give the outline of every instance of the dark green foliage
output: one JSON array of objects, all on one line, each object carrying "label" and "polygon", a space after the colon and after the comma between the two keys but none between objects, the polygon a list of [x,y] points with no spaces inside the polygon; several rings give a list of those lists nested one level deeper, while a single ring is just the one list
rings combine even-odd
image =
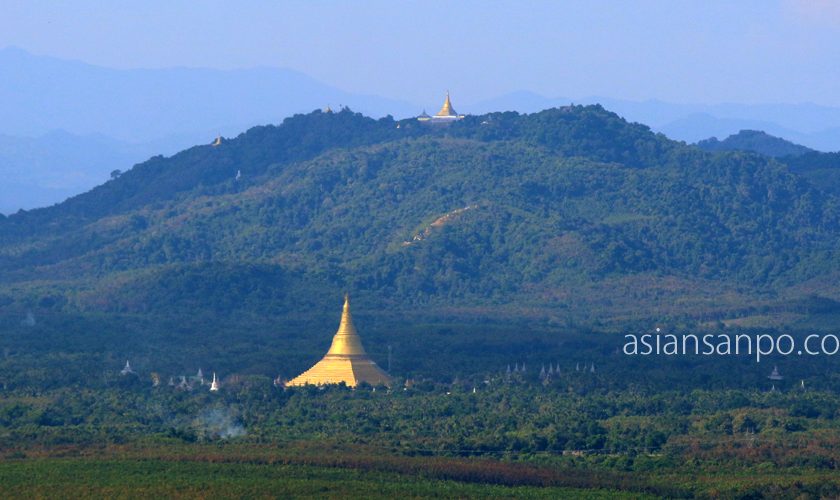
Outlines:
[{"label": "dark green foliage", "polygon": [[352,291],[373,307],[404,308],[429,303],[466,308],[505,305],[512,311],[533,308],[550,317],[561,309],[571,320],[590,323],[626,316],[710,319],[790,312],[787,299],[816,295],[837,299],[836,288],[821,282],[839,271],[837,253],[840,212],[837,199],[776,163],[753,153],[707,154],[655,134],[643,125],[629,124],[598,106],[576,106],[527,115],[500,113],[467,118],[448,127],[427,127],[415,121],[373,120],[348,111],[294,116],[279,126],[257,127],[216,147],[198,146],[169,158],[155,157],[94,190],[54,207],[17,214],[0,222],[0,289],[21,308],[112,311],[253,310],[291,311],[322,304],[323,290]]},{"label": "dark green foliage", "polygon": [[[427,127],[415,121],[372,120],[347,111],[295,116],[279,126],[255,127],[237,138],[143,163],[90,192],[57,206],[0,218],[0,450],[0,496],[164,496],[363,495],[376,488],[385,495],[579,496],[583,491],[543,487],[599,488],[660,496],[837,496],[838,410],[836,362],[831,356],[774,358],[681,356],[634,357],[621,354],[624,337],[602,331],[646,332],[654,323],[678,332],[781,333],[737,327],[738,321],[805,323],[799,330],[784,330],[800,342],[814,324],[836,329],[840,298],[837,286],[840,209],[837,196],[808,177],[808,172],[750,152],[711,154],[667,139],[595,106],[562,108],[529,115],[498,113],[466,119],[446,127]],[[355,319],[370,356],[399,379],[396,387],[278,389],[271,380],[296,376],[324,354],[334,333],[343,291],[352,291]],[[222,391],[170,387],[200,367],[220,374]],[[103,461],[30,461],[64,453],[103,456]],[[771,382],[766,377],[776,362],[787,379]],[[538,378],[541,366],[561,367],[548,381]],[[138,374],[119,375],[127,358]],[[506,374],[507,364],[528,369]],[[152,388],[152,371],[163,384]]]},{"label": "dark green foliage", "polygon": [[[261,449],[206,449],[198,456],[168,457],[169,448],[148,451],[137,458],[16,460],[0,464],[0,493],[5,497],[96,497],[221,498],[287,497],[292,498],[448,498],[580,498],[584,499],[657,498],[653,493],[642,493],[648,489],[660,494],[676,491],[663,486],[647,486],[642,482],[613,476],[601,477],[581,471],[555,471],[527,465],[435,460],[397,459],[379,456],[326,456],[321,459],[284,452],[283,456],[266,457]],[[615,491],[616,486],[631,486],[632,493]]]},{"label": "dark green foliage", "polygon": [[811,152],[803,155],[788,157],[780,159],[795,172],[806,172],[812,170],[827,170],[840,169],[840,152],[829,153]]},{"label": "dark green foliage", "polygon": [[840,197],[840,152],[830,153],[811,152],[801,156],[787,157],[779,159],[789,166],[792,170],[808,180],[817,188],[836,197]]},{"label": "dark green foliage", "polygon": [[807,154],[816,152],[808,148],[777,137],[772,136],[762,131],[750,130],[743,130],[720,141],[714,137],[700,141],[696,144],[699,148],[710,152],[733,151],[747,151],[754,152],[771,157],[800,157]]}]

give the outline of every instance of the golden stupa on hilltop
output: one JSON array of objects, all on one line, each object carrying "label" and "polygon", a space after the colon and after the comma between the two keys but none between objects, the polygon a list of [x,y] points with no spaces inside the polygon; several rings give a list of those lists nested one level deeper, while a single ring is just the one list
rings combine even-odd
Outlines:
[{"label": "golden stupa on hilltop", "polygon": [[416,118],[418,121],[429,124],[444,124],[463,119],[464,115],[457,114],[452,105],[448,90],[445,99],[445,100],[439,112],[433,116],[429,116],[424,110],[422,114]]},{"label": "golden stupa on hilltop", "polygon": [[457,113],[453,109],[448,91],[447,91],[445,100],[443,105],[440,110],[435,116],[438,117],[458,117]]},{"label": "golden stupa on hilltop", "polygon": [[350,387],[354,387],[364,382],[374,386],[379,385],[391,386],[392,378],[377,365],[367,354],[362,345],[361,340],[353,324],[350,311],[349,296],[345,295],[345,300],[340,324],[327,354],[311,368],[287,383],[286,386],[323,385],[344,383]]}]

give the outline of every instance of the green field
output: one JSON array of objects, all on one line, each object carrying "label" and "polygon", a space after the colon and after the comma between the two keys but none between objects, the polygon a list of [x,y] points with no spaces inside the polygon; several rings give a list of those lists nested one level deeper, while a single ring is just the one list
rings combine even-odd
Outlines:
[{"label": "green field", "polygon": [[4,452],[0,465],[0,498],[115,498],[210,497],[214,498],[297,497],[366,498],[422,497],[457,498],[834,498],[840,489],[835,470],[792,466],[782,470],[767,462],[750,465],[699,463],[691,459],[668,468],[628,470],[617,465],[623,458],[618,455],[597,460],[585,457],[557,460],[523,457],[502,460],[482,458],[410,457],[350,445],[340,448],[315,441],[292,443],[286,446],[245,444],[137,445],[79,447],[69,446]]},{"label": "green field", "polygon": [[91,497],[112,498],[210,497],[215,498],[269,497],[390,498],[398,497],[411,498],[443,497],[456,498],[637,498],[646,497],[637,493],[622,493],[614,491],[524,486],[511,487],[434,479],[400,474],[339,468],[278,464],[217,463],[152,460],[138,460],[52,459],[9,460],[0,463],[0,498],[36,497],[71,498]]}]

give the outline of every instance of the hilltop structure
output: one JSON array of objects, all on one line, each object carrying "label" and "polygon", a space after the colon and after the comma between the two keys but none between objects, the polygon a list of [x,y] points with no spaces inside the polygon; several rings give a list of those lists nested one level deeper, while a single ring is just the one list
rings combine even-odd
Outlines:
[{"label": "hilltop structure", "polygon": [[422,123],[433,124],[446,124],[463,119],[465,115],[459,115],[452,106],[449,94],[448,90],[442,107],[438,113],[433,116],[429,116],[424,110],[416,119]]},{"label": "hilltop structure", "polygon": [[355,387],[361,383],[366,383],[374,386],[379,385],[391,386],[393,381],[391,377],[379,367],[367,354],[362,345],[361,340],[353,324],[350,309],[349,296],[345,295],[345,300],[340,324],[327,354],[311,368],[288,382],[285,386],[324,385],[345,383],[348,387]]}]

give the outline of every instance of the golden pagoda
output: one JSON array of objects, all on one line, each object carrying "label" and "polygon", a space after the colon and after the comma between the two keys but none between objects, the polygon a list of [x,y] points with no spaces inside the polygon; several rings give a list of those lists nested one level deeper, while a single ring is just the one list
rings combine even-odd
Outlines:
[{"label": "golden pagoda", "polygon": [[417,120],[429,124],[444,124],[463,119],[465,115],[459,115],[454,109],[451,102],[449,92],[447,91],[445,100],[439,112],[430,117],[424,111],[421,115],[417,117]]},{"label": "golden pagoda", "polygon": [[345,300],[340,324],[327,354],[311,368],[287,383],[286,386],[323,385],[344,383],[350,387],[354,387],[364,382],[374,386],[379,385],[391,386],[393,380],[388,374],[378,367],[376,363],[369,358],[362,345],[361,340],[353,324],[350,311],[349,296],[345,294]]},{"label": "golden pagoda", "polygon": [[457,117],[458,115],[454,110],[451,103],[449,92],[447,91],[445,100],[443,105],[439,112],[434,116],[439,118],[444,117]]}]

